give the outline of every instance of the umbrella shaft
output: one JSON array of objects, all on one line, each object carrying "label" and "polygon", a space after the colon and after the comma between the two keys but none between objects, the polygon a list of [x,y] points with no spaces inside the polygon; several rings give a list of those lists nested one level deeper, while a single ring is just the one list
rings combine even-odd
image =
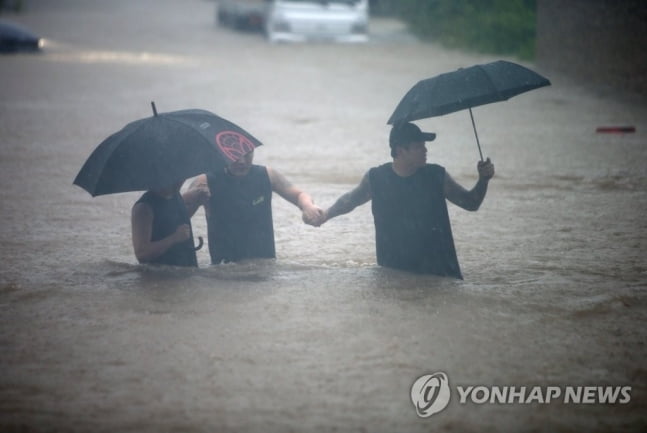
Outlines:
[{"label": "umbrella shaft", "polygon": [[477,132],[473,115],[472,110],[473,109],[469,108],[469,111],[474,132],[478,148],[480,156],[481,161],[484,161],[483,156]]}]

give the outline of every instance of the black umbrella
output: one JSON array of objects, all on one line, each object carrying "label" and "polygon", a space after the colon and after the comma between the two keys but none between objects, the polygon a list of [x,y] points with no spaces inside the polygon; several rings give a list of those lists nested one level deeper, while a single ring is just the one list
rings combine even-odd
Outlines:
[{"label": "black umbrella", "polygon": [[503,101],[522,93],[551,84],[549,80],[533,71],[520,65],[506,61],[497,61],[491,63],[463,68],[420,81],[412,87],[399,103],[387,123],[394,124],[443,115],[465,109],[469,109],[471,119],[481,159],[483,158],[471,108],[494,102]]},{"label": "black umbrella", "polygon": [[191,109],[158,114],[152,103],[154,115],[128,124],[121,130],[105,139],[93,152],[87,160],[73,182],[87,191],[93,196],[131,191],[139,191],[164,188],[193,176],[221,168],[262,144],[262,143],[238,126],[208,111],[196,109]]}]

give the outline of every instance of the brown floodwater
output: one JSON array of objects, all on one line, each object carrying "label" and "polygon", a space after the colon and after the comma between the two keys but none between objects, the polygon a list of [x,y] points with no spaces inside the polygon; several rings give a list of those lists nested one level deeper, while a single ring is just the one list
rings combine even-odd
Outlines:
[{"label": "brown floodwater", "polygon": [[[198,253],[199,270],[157,269],[136,264],[130,238],[130,210],[139,192],[93,198],[71,182],[95,145],[130,121],[149,116],[152,99],[160,112],[203,107],[237,123],[265,142],[256,152],[256,162],[278,169],[325,207],[355,185],[368,168],[389,160],[387,119],[402,96],[418,79],[498,58],[460,52],[414,41],[396,21],[373,19],[373,41],[364,45],[303,44],[270,46],[259,34],[234,32],[214,26],[215,3],[203,0],[113,1],[28,1],[25,13],[8,16],[47,38],[44,53],[0,56],[0,401],[0,430],[10,432],[205,432],[366,431],[375,432],[472,431],[644,431],[647,421],[646,319],[647,315],[647,109],[552,75],[552,86],[473,110],[483,148],[498,170],[480,211],[472,213],[449,207],[464,281],[403,273],[376,267],[370,204],[315,228],[304,225],[297,208],[274,196],[277,260],[210,266],[206,247]],[[412,385],[422,374],[445,371],[452,386],[631,386],[630,403],[462,403],[456,393],[445,410],[429,418],[419,418],[409,396]],[[428,160],[444,165],[454,178],[470,189],[475,182],[478,153],[467,111],[417,122],[439,136],[429,147]],[[596,134],[596,126],[634,125],[635,134]],[[207,236],[204,215],[200,210],[193,219],[195,235]]]}]

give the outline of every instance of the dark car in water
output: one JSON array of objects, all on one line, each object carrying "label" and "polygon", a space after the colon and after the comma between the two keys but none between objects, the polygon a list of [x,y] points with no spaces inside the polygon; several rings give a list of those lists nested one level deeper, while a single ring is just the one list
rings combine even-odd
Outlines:
[{"label": "dark car in water", "polygon": [[41,51],[42,45],[42,39],[34,34],[32,32],[18,24],[4,20],[0,20],[0,53],[33,52]]},{"label": "dark car in water", "polygon": [[269,0],[219,0],[217,5],[216,14],[216,20],[219,25],[242,30],[261,31],[265,28],[265,23],[266,9],[268,6]]}]

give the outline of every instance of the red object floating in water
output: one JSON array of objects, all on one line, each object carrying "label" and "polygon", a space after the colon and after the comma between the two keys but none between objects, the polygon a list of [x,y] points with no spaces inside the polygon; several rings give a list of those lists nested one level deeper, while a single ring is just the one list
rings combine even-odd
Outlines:
[{"label": "red object floating in water", "polygon": [[596,130],[597,133],[634,133],[637,129],[633,126],[610,126],[608,127],[598,127]]}]

